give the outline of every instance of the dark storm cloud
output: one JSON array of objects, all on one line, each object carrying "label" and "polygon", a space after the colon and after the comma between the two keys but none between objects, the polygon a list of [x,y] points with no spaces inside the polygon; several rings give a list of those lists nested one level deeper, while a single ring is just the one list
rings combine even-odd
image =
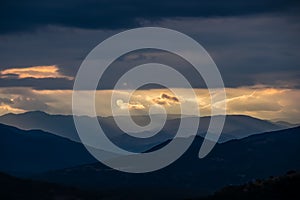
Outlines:
[{"label": "dark storm cloud", "polygon": [[58,1],[48,0],[44,1],[32,0],[25,1],[7,0],[1,2],[0,17],[0,34],[15,32],[33,30],[37,28],[49,25],[54,25],[68,27],[73,27],[91,29],[115,29],[141,26],[146,21],[157,21],[164,18],[189,17],[212,17],[249,15],[266,13],[297,12],[299,7],[298,1],[294,0],[259,0],[247,1],[233,0],[227,1],[221,0],[209,1],[189,0],[191,1],[173,0],[149,0],[145,1],[115,0],[104,0],[100,1],[94,0],[82,1],[76,0],[72,1],[64,0]]},{"label": "dark storm cloud", "polygon": [[[260,84],[279,88],[300,88],[299,78],[300,48],[300,41],[299,37],[300,25],[298,16],[282,15],[257,15],[248,17],[236,17],[169,19],[164,19],[158,23],[148,24],[152,26],[165,27],[180,31],[190,36],[199,42],[210,54],[220,70],[226,87],[233,87],[254,86]],[[109,31],[66,28],[54,26],[41,29],[33,33],[29,32],[18,34],[0,35],[0,71],[13,68],[23,68],[41,65],[58,65],[60,75],[75,77],[80,64],[88,53],[103,40],[119,32],[120,30]],[[191,81],[191,85],[195,87],[206,88],[205,84],[199,75],[183,60],[166,53],[154,51],[149,51],[136,54],[129,54],[122,57],[113,64],[105,73],[102,80],[101,89],[111,89],[118,78],[132,67],[147,63],[155,62],[174,67]],[[72,89],[73,81],[65,79],[19,79],[11,74],[7,75],[0,80],[0,87],[18,87],[25,86],[40,89]],[[158,88],[152,86],[147,88]],[[174,87],[181,87],[175,84]]]},{"label": "dark storm cloud", "polygon": [[179,99],[175,96],[167,95],[169,94],[162,93],[161,96],[156,98],[152,99],[152,102],[160,105],[167,105],[178,104],[180,103]]},{"label": "dark storm cloud", "polygon": [[40,89],[52,90],[59,89],[72,89],[73,87],[73,82],[74,81],[63,78],[43,78],[39,79],[35,78],[12,79],[6,78],[0,78],[0,87],[21,87],[19,86],[26,87],[31,87],[31,88],[39,90]]}]

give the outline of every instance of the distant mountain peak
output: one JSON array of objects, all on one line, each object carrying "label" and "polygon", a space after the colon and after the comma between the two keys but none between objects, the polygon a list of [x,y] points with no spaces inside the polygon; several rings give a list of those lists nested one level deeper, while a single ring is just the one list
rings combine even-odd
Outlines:
[{"label": "distant mountain peak", "polygon": [[30,114],[43,115],[51,115],[43,111],[37,110],[35,111],[29,111],[22,114]]}]

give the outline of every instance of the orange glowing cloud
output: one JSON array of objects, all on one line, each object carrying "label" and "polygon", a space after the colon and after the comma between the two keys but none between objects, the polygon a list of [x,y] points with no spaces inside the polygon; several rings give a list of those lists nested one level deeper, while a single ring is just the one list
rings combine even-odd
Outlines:
[{"label": "orange glowing cloud", "polygon": [[0,115],[3,115],[9,113],[17,113],[15,114],[19,113],[23,113],[27,111],[26,110],[15,108],[11,107],[13,106],[7,105],[0,105]]},{"label": "orange glowing cloud", "polygon": [[179,99],[175,96],[172,96],[165,93],[162,93],[160,97],[154,98],[152,99],[153,103],[155,103],[161,105],[167,105],[178,104],[180,103]]},{"label": "orange glowing cloud", "polygon": [[74,78],[72,77],[63,75],[59,72],[59,68],[55,65],[50,65],[48,66],[35,66],[24,68],[13,68],[7,69],[0,71],[0,76],[4,78],[7,78],[13,76],[18,76],[16,77],[20,79],[25,78],[35,78],[39,79],[44,78],[65,78],[71,80]]}]

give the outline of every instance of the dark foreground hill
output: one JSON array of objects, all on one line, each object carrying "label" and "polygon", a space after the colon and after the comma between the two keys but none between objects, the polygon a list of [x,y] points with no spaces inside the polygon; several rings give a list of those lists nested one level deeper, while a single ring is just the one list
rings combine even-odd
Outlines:
[{"label": "dark foreground hill", "polygon": [[5,200],[64,200],[97,200],[102,199],[100,195],[90,192],[71,187],[60,186],[56,184],[37,181],[27,180],[13,177],[6,174],[0,173],[0,183],[1,187],[0,192],[0,199]]},{"label": "dark foreground hill", "polygon": [[296,199],[300,199],[300,194],[299,190],[300,182],[300,173],[294,172],[290,172],[285,175],[278,177],[271,177],[265,180],[257,180],[249,182],[249,183],[237,186],[228,186],[215,193],[214,195],[205,198],[201,198],[198,200],[242,200],[240,199],[247,200],[277,200]]},{"label": "dark foreground hill", "polygon": [[61,169],[96,162],[96,160],[90,155],[82,144],[39,130],[34,130],[26,131],[13,127],[1,124],[0,125],[0,158],[1,162],[0,167],[0,171],[16,175],[25,175],[44,172],[50,170]]},{"label": "dark foreground hill", "polygon": [[[20,199],[25,200],[94,200],[107,199],[105,200],[114,199],[136,199],[129,195],[120,197],[118,191],[112,192],[99,192],[95,190],[84,190],[73,187],[62,186],[56,184],[38,181],[15,178],[6,174],[0,173],[0,183],[1,187],[0,194],[0,199],[11,200],[16,200]],[[246,184],[234,186],[228,186],[218,191],[213,195],[201,198],[189,199],[192,200],[246,200],[275,200],[296,199],[300,199],[299,187],[300,183],[300,174],[296,172],[291,172],[283,176],[277,177],[270,177],[264,180],[258,180],[252,181]],[[143,198],[138,199],[146,199],[149,194],[145,193]],[[154,199],[166,199],[162,196],[158,196]]]}]

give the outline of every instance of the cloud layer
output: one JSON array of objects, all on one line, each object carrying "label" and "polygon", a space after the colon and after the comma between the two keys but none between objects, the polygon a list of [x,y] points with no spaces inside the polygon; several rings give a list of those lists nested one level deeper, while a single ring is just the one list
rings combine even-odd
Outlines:
[{"label": "cloud layer", "polygon": [[155,0],[138,1],[126,0],[105,0],[99,1],[95,0],[83,1],[76,0],[72,1],[63,0],[58,2],[53,0],[39,1],[34,0],[22,1],[10,0],[1,3],[0,18],[5,20],[0,20],[0,34],[32,30],[50,25],[56,25],[66,27],[74,27],[86,29],[116,29],[134,27],[142,25],[144,21],[158,21],[165,18],[193,17],[239,16],[269,13],[295,12],[299,10],[299,2],[292,0],[266,0],[242,1],[235,0],[225,1],[221,0],[209,1],[190,0],[186,1],[178,0],[167,0],[163,1]]},{"label": "cloud layer", "polygon": [[[208,1],[191,0],[141,1],[119,0],[104,1],[90,0],[84,2],[77,0],[71,1],[19,1],[11,0],[1,2],[0,16],[0,114],[11,112],[17,113],[32,110],[41,110],[51,113],[71,114],[71,96],[74,78],[81,63],[89,51],[105,39],[125,28],[145,26],[158,26],[178,30],[190,36],[199,42],[208,52],[216,63],[222,75],[227,91],[227,110],[229,114],[244,114],[267,119],[280,119],[298,123],[300,114],[299,107],[300,45],[299,35],[300,31],[300,2],[295,0],[258,0],[242,2],[237,0],[223,1],[224,0]],[[97,112],[101,115],[106,116],[111,115],[109,98],[114,84],[119,77],[134,66],[151,62],[161,63],[171,66],[187,77],[193,87],[198,88],[206,87],[200,76],[183,60],[165,52],[149,50],[142,52],[133,52],[118,58],[105,73],[100,89],[106,89],[97,92]],[[119,114],[123,114],[125,109],[130,109],[133,114],[147,114],[150,105],[164,106],[172,114],[178,113],[182,101],[188,102],[193,101],[189,96],[177,97],[162,88],[149,86],[147,90],[138,91],[132,98],[130,102],[119,101],[115,104]],[[211,106],[219,105],[210,105],[208,93],[205,89],[196,89],[198,96],[198,101],[203,115],[209,115]],[[118,90],[118,94],[127,96],[126,91]],[[181,87],[175,84],[171,87]],[[161,88],[156,90],[152,88]]]},{"label": "cloud layer", "polygon": [[[262,16],[214,18],[172,19],[163,20],[157,23],[150,23],[149,26],[160,26],[178,30],[190,36],[199,42],[208,52],[216,63],[222,75],[226,87],[232,87],[251,86],[260,84],[280,88],[300,88],[298,78],[300,74],[299,66],[300,60],[299,54],[300,50],[300,22],[299,17],[266,15]],[[26,68],[30,66],[49,65],[57,64],[60,73],[65,76],[74,77],[81,63],[87,54],[104,39],[119,32],[51,27],[34,33],[14,34],[0,37],[0,71],[11,68]],[[206,87],[200,76],[198,76],[184,60],[163,52],[155,51],[138,51],[120,57],[105,74],[103,89],[111,89],[114,82],[125,72],[134,66],[151,62],[166,64],[176,69],[188,77],[194,87]],[[49,78],[41,79],[25,78],[21,79],[0,80],[0,87],[18,87],[26,86],[38,89],[72,89],[73,81],[61,78]],[[177,84],[171,87],[179,87]]]}]

